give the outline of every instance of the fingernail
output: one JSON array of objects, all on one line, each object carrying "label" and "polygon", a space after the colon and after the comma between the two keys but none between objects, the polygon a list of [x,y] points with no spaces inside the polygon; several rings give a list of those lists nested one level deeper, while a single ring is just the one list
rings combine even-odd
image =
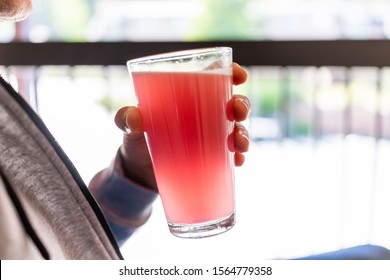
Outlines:
[{"label": "fingernail", "polygon": [[235,118],[237,121],[241,121],[245,120],[248,116],[250,112],[250,104],[244,99],[237,98],[235,101],[236,103],[237,101],[239,105],[235,105],[238,106],[242,106],[240,109],[235,111]]},{"label": "fingernail", "polygon": [[249,136],[246,130],[241,130],[240,128],[239,133],[239,134],[249,142]]},{"label": "fingernail", "polygon": [[125,132],[124,130],[125,134],[129,135],[132,131],[131,130],[128,126],[126,122],[125,123],[124,128]]},{"label": "fingernail", "polygon": [[236,99],[240,102],[247,108],[248,112],[251,110],[251,104],[250,104],[248,99],[240,98]]}]

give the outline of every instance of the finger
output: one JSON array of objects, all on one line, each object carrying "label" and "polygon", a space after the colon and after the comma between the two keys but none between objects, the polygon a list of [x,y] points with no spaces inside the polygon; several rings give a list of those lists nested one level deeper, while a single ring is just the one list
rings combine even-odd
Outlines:
[{"label": "finger", "polygon": [[142,117],[140,112],[138,108],[134,106],[128,106],[120,109],[115,116],[115,122],[119,129],[123,131],[128,134],[131,133],[139,133],[143,132],[143,128]]},{"label": "finger", "polygon": [[127,110],[126,119],[126,124],[129,129],[130,129],[131,133],[143,133],[143,123],[142,116],[140,110],[136,107],[132,106]]},{"label": "finger", "polygon": [[126,132],[126,113],[129,108],[130,107],[124,107],[120,109],[119,109],[114,118],[114,123],[115,121],[116,126],[124,132]]},{"label": "finger", "polygon": [[233,95],[231,99],[229,100],[227,104],[226,111],[227,117],[229,121],[243,121],[247,119],[251,109],[251,104],[249,100],[246,96],[240,95]]},{"label": "finger", "polygon": [[245,69],[240,66],[239,64],[235,63],[233,63],[233,83],[234,85],[238,85],[244,83],[247,79],[247,75],[248,75]]},{"label": "finger", "polygon": [[237,153],[239,152],[235,153],[234,158],[234,162],[235,166],[237,166],[238,167],[243,165],[245,161],[245,156],[241,153]]},{"label": "finger", "polygon": [[234,95],[233,98],[234,101],[233,106],[233,112],[234,120],[239,122],[247,119],[249,114],[251,110],[251,104],[249,100],[246,96],[240,95]]},{"label": "finger", "polygon": [[235,152],[244,153],[248,151],[249,149],[250,142],[249,139],[249,134],[245,127],[240,123],[235,123],[234,134],[234,148]]}]

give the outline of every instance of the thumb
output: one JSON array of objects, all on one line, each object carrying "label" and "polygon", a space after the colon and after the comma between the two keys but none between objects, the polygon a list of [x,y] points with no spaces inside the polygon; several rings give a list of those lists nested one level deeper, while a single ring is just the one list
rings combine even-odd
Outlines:
[{"label": "thumb", "polygon": [[117,127],[127,134],[136,134],[143,133],[143,126],[142,117],[140,112],[138,108],[134,106],[127,106],[118,110],[118,111],[115,116],[114,120]]}]

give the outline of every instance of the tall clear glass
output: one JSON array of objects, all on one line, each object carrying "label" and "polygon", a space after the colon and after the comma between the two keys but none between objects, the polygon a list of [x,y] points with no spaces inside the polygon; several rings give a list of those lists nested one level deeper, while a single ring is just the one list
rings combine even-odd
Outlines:
[{"label": "tall clear glass", "polygon": [[159,191],[169,228],[171,233],[179,237],[192,238],[200,238],[214,235],[227,231],[235,224],[234,166],[232,153],[228,150],[228,138],[233,129],[233,123],[228,121],[226,110],[228,101],[232,95],[232,49],[227,47],[216,47],[181,51],[156,55],[130,60],[127,64],[134,87],[142,117],[148,147],[151,155]]}]

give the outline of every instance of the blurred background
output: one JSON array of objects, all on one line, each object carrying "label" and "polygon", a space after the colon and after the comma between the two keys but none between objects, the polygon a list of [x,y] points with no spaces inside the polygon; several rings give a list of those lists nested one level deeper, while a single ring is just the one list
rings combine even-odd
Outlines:
[{"label": "blurred background", "polygon": [[[293,258],[368,243],[390,247],[390,176],[387,169],[390,164],[390,72],[387,67],[273,66],[243,65],[249,71],[248,83],[233,89],[236,93],[245,94],[250,98],[253,106],[250,118],[245,124],[250,132],[251,146],[245,165],[236,169],[237,213],[237,224],[231,231],[216,237],[200,240],[182,240],[169,234],[160,200],[156,201],[151,219],[121,248],[125,259],[160,259],[164,258],[207,259],[256,259]],[[27,42],[42,44],[49,42],[149,42],[158,46],[159,42],[242,41],[388,40],[390,35],[390,0],[123,0],[33,0],[34,11],[27,20],[16,24],[1,22],[0,27],[0,44]],[[118,107],[136,103],[124,60],[123,65],[88,66],[84,65],[0,66],[0,74],[10,81],[33,105],[76,166],[87,184],[96,172],[108,166],[121,142],[121,132],[114,126],[113,117]]]},{"label": "blurred background", "polygon": [[254,40],[317,39],[377,39],[388,38],[390,34],[389,9],[390,2],[386,0],[317,0],[313,1],[301,0],[225,0],[98,0],[34,0],[34,13],[20,25],[28,26],[17,35],[14,24],[2,23],[0,37],[1,42],[7,42],[16,38],[33,42],[56,41],[102,41],[139,40],[146,41],[231,39],[244,40],[250,39]]}]

